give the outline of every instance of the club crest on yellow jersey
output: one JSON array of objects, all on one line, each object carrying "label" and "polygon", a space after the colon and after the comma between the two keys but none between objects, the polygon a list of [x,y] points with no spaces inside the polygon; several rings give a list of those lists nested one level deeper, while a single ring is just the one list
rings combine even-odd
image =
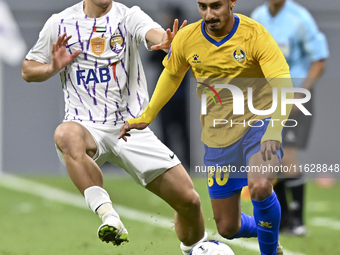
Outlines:
[{"label": "club crest on yellow jersey", "polygon": [[245,59],[246,55],[244,51],[243,51],[238,45],[233,53],[233,57],[236,61],[241,62],[243,62]]}]

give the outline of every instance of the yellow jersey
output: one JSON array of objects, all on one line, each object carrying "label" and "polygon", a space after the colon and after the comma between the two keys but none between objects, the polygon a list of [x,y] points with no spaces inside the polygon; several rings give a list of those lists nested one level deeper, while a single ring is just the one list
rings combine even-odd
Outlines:
[{"label": "yellow jersey", "polygon": [[[206,32],[203,20],[189,25],[179,31],[173,40],[170,51],[163,61],[164,67],[172,74],[184,74],[190,67],[197,84],[197,93],[200,98],[207,93],[212,96],[206,96],[206,114],[201,114],[202,133],[201,140],[210,147],[219,148],[228,146],[236,142],[242,137],[249,127],[248,123],[252,120],[260,120],[271,116],[269,115],[256,115],[249,110],[247,102],[248,96],[247,89],[252,87],[253,105],[256,110],[266,110],[272,107],[272,88],[265,78],[273,78],[283,75],[289,75],[289,68],[283,55],[276,42],[261,24],[243,15],[234,14],[235,22],[233,29],[227,36],[220,38],[212,37]],[[223,88],[216,88],[216,84],[228,84],[236,86],[244,93],[244,114],[240,115],[233,112],[233,96],[230,90]],[[215,125],[217,120],[222,120],[229,123],[224,125]]]}]

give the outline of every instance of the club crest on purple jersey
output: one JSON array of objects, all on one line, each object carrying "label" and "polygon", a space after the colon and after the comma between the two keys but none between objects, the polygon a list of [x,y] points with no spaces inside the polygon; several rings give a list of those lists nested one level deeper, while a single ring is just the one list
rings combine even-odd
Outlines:
[{"label": "club crest on purple jersey", "polygon": [[124,47],[124,41],[123,37],[119,34],[115,34],[111,36],[110,41],[110,47],[113,52],[117,54],[118,54],[123,51]]}]

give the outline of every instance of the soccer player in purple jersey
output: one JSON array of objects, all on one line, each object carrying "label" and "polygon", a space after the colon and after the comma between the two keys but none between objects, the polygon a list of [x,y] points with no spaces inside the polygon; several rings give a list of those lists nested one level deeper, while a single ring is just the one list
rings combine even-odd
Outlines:
[{"label": "soccer player in purple jersey", "polygon": [[174,153],[161,143],[149,129],[134,132],[133,138],[128,143],[118,139],[120,126],[128,119],[140,116],[148,101],[146,81],[138,51],[139,44],[143,43],[149,49],[167,49],[178,30],[178,20],[174,24],[173,31],[169,30],[165,31],[138,7],[129,8],[122,4],[108,0],[85,0],[49,18],[39,35],[38,41],[30,51],[23,62],[22,77],[29,82],[44,82],[59,72],[61,78],[65,102],[65,119],[55,130],[54,138],[59,159],[64,163],[73,182],[85,198],[87,204],[100,217],[103,222],[98,231],[99,239],[118,245],[128,241],[128,233],[112,205],[111,199],[103,186],[103,176],[100,166],[105,162],[110,162],[124,169],[140,184],[167,202],[175,211],[175,230],[184,254],[188,254],[192,247],[198,242],[206,239],[199,195],[195,191],[191,179]]}]

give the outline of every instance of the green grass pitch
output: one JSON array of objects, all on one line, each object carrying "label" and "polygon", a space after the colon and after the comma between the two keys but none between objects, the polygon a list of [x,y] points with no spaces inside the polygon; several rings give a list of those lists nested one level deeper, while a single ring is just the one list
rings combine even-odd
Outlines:
[{"label": "green grass pitch", "polygon": [[[142,254],[159,255],[167,254],[180,255],[179,243],[174,232],[172,220],[168,220],[168,225],[164,226],[160,219],[173,219],[173,211],[166,203],[135,183],[131,178],[117,178],[113,175],[105,175],[105,186],[115,204],[137,213],[134,217],[133,213],[127,217],[121,214],[122,219],[129,232],[130,242],[119,247],[101,242],[95,234],[100,223],[98,216],[84,206],[74,206],[28,193],[23,190],[19,191],[15,189],[6,187],[0,181],[0,255],[88,255],[92,254],[109,255]],[[340,205],[338,195],[340,191],[340,183],[329,189],[320,188],[311,180],[307,183],[306,222],[309,234],[305,237],[294,237],[281,235],[280,240],[283,247],[289,251],[287,255],[302,254],[320,254],[335,255],[340,254],[340,247],[338,239],[340,232]],[[18,177],[79,195],[68,176],[20,176]],[[212,214],[206,186],[204,179],[194,179],[195,188],[201,197],[207,229],[213,231],[216,237],[218,236]],[[246,255],[259,254],[259,252],[247,247],[247,239],[244,246],[227,241],[228,245],[233,249],[236,255]],[[242,200],[242,211],[252,214],[252,206],[250,201]],[[251,239],[251,244],[256,244],[256,239]],[[214,235],[209,237],[214,240]]]}]

